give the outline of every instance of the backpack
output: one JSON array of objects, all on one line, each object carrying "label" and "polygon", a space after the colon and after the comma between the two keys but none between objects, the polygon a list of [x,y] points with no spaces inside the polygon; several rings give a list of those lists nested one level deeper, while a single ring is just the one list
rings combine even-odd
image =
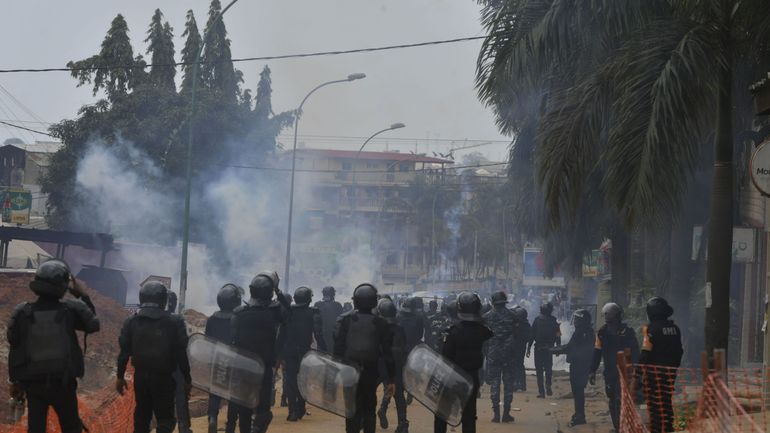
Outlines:
[{"label": "backpack", "polygon": [[350,316],[349,328],[347,333],[345,359],[360,363],[370,363],[378,361],[380,353],[380,336],[375,322],[376,318],[373,314],[356,314]]},{"label": "backpack", "polygon": [[133,364],[137,369],[164,372],[173,372],[175,368],[172,342],[175,337],[173,323],[168,316],[154,319],[134,315],[134,324],[131,337],[131,355]]},{"label": "backpack", "polygon": [[72,357],[71,336],[74,331],[74,327],[70,319],[66,305],[62,304],[54,310],[36,310],[33,304],[27,304],[24,308],[25,315],[27,322],[27,329],[25,345],[26,351],[25,376],[30,377],[59,376],[66,377],[72,364]]}]

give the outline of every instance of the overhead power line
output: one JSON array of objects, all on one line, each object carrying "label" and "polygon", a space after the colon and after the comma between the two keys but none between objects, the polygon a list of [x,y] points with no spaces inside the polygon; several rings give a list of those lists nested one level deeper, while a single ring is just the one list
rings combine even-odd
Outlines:
[{"label": "overhead power line", "polygon": [[[396,174],[405,172],[382,170],[349,170],[345,171],[341,170],[323,169],[301,169],[297,168],[295,172],[322,173],[344,173],[348,174],[361,173],[373,173]],[[232,168],[259,170],[285,172],[292,172],[291,168],[249,165],[231,164],[213,164],[220,166]],[[506,162],[498,162],[494,163],[487,163],[459,166],[454,166],[446,167],[445,170],[470,169],[505,165],[509,164]],[[406,172],[405,173],[431,171],[437,171],[442,169],[436,168],[423,168]],[[399,162],[407,163],[415,161],[412,160],[407,159]]]},{"label": "overhead power line", "polygon": [[[383,51],[410,48],[448,44],[478,40],[486,38],[486,36],[474,36],[468,37],[440,40],[414,43],[344,50],[323,51],[317,52],[288,54],[282,55],[236,58],[230,60],[232,63],[300,58],[328,56]],[[137,65],[109,65],[89,67],[73,68],[30,68],[0,69],[0,73],[24,73],[57,72],[94,71],[100,70],[146,68],[152,67],[187,66],[195,64],[197,62],[176,62],[178,63]],[[213,64],[221,62],[206,62],[202,61],[197,64]]]},{"label": "overhead power line", "polygon": [[50,137],[54,137],[54,136],[46,132],[44,132],[32,129],[29,128],[4,121],[0,120],[0,124],[15,128],[38,134],[45,135]]}]

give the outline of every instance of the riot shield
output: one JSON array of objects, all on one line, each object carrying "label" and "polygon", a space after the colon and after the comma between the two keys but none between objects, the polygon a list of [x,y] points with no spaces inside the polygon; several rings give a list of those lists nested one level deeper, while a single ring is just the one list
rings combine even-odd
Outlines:
[{"label": "riot shield", "polygon": [[456,426],[461,423],[463,409],[469,398],[473,398],[473,381],[471,377],[450,361],[444,358],[424,344],[419,344],[409,354],[403,372],[403,380],[405,389],[439,418],[445,421],[450,425]]},{"label": "riot shield", "polygon": [[356,408],[355,397],[360,375],[357,369],[338,360],[325,353],[311,350],[302,359],[297,380],[300,393],[305,400],[312,405],[342,417],[349,418],[355,414]]},{"label": "riot shield", "polygon": [[193,386],[248,408],[256,408],[260,389],[264,374],[264,364],[258,356],[210,338],[197,332],[190,337],[187,349],[191,372]]}]

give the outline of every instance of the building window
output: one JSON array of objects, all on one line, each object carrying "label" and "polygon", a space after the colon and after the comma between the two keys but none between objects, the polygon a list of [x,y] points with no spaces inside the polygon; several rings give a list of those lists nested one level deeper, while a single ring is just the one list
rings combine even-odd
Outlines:
[{"label": "building window", "polygon": [[399,171],[404,172],[410,171],[409,170],[409,165],[407,164],[400,164],[399,167]]},{"label": "building window", "polygon": [[367,162],[366,164],[366,168],[368,169],[372,169],[377,168],[378,164],[374,162]]},{"label": "building window", "polygon": [[398,264],[398,254],[394,253],[391,253],[387,255],[386,260],[386,264],[389,265],[394,265]]},{"label": "building window", "polygon": [[342,165],[342,170],[347,171],[351,171],[352,169],[352,163],[350,162],[343,162]]}]

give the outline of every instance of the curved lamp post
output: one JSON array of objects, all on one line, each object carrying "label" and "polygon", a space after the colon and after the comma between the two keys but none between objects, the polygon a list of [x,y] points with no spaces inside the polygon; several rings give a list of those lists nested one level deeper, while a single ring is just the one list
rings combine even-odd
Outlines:
[{"label": "curved lamp post", "polygon": [[293,211],[293,202],[295,181],[297,140],[298,125],[302,112],[303,107],[305,103],[311,95],[321,88],[333,84],[349,82],[365,78],[367,76],[363,73],[354,73],[343,79],[325,82],[315,87],[305,96],[300,105],[295,111],[294,134],[293,141],[292,162],[289,205],[288,224],[286,248],[286,255],[284,273],[284,280],[288,291],[289,286],[290,274],[291,243],[292,235]]},{"label": "curved lamp post", "polygon": [[[208,32],[204,32],[201,45],[197,53],[192,72],[191,105],[188,129],[188,135],[186,165],[186,183],[185,200],[183,221],[184,221],[182,248],[178,310],[181,314],[184,310],[186,297],[188,272],[187,266],[188,258],[189,234],[190,228],[190,208],[192,176],[192,151],[193,133],[196,102],[197,80],[199,65],[202,55],[204,49],[208,39]],[[227,6],[218,13],[211,22],[213,24],[221,20],[223,16],[238,0],[232,0]]]},{"label": "curved lamp post", "polygon": [[404,128],[406,125],[402,123],[395,123],[387,128],[378,131],[373,134],[366,139],[361,146],[358,151],[354,160],[353,169],[352,196],[350,201],[351,211],[351,216],[353,215],[355,203],[356,194],[356,190],[357,172],[356,166],[361,153],[365,147],[372,139],[381,134],[388,131]]}]

